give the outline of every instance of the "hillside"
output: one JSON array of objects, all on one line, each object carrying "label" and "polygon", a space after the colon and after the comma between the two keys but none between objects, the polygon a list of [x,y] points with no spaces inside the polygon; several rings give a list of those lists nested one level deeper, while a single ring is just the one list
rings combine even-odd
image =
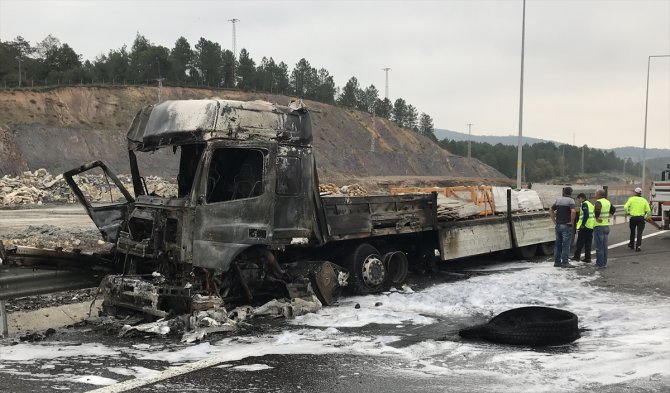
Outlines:
[{"label": "hillside", "polygon": [[[494,145],[499,143],[505,145],[517,145],[518,136],[514,135],[501,136],[489,135],[472,135],[472,141],[476,142],[487,143]],[[613,151],[617,157],[624,159],[630,158],[633,162],[638,162],[642,160],[643,151],[642,147],[626,146],[609,149],[602,149]],[[457,141],[467,141],[470,136],[466,133],[459,132],[443,129],[435,129],[435,134],[439,141],[445,138]],[[646,148],[646,159],[662,158],[667,160],[670,156],[670,149]],[[532,145],[538,143],[551,142],[559,146],[563,143],[538,138],[523,136],[523,143]]]},{"label": "hillside", "polygon": [[[483,135],[472,135],[471,140],[475,142],[488,143],[494,145],[499,143],[505,145],[517,145],[518,136],[509,135],[505,136]],[[435,129],[435,134],[439,141],[445,138],[457,141],[465,141],[469,140],[469,135],[465,133],[443,129]],[[524,136],[522,138],[524,144],[532,144],[546,142],[548,141],[546,140]]]},{"label": "hillside", "polygon": [[[59,173],[89,161],[100,159],[118,173],[128,173],[125,133],[134,115],[142,106],[157,102],[157,89],[152,87],[68,87],[37,91],[0,91],[0,98],[0,175],[13,175],[21,171],[45,168],[53,173]],[[384,119],[373,119],[368,113],[336,107],[313,101],[304,102],[312,113],[314,144],[321,181],[341,183],[372,177],[383,177],[383,183],[408,183],[407,177],[428,176],[443,183],[455,182],[454,178],[469,177],[474,182],[481,182],[482,177],[499,182],[508,181],[501,173],[477,160],[471,160],[451,154],[425,138]],[[260,93],[248,93],[237,91],[166,87],[162,91],[162,100],[217,97],[225,99],[246,100],[260,99],[287,105],[289,97]],[[175,174],[163,155],[157,154],[144,163],[145,173],[167,176]]]}]

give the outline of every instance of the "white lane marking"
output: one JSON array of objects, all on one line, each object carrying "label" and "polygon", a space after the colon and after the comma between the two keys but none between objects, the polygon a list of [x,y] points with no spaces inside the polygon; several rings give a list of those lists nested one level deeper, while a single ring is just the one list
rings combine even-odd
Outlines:
[{"label": "white lane marking", "polygon": [[141,387],[174,377],[203,369],[217,365],[226,361],[226,360],[219,357],[214,357],[179,366],[169,368],[150,378],[133,379],[112,385],[89,391],[88,393],[113,393],[122,392]]},{"label": "white lane marking", "polygon": [[[644,239],[662,234],[663,234],[669,231],[666,230],[662,230],[657,232],[642,236],[642,239]],[[628,241],[625,241],[611,245],[608,246],[608,249],[610,249],[624,245],[626,245],[630,242]]]}]

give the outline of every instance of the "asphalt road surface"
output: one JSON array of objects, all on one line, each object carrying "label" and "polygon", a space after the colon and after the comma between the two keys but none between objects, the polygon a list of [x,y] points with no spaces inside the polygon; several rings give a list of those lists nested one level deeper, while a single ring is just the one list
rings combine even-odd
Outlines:
[{"label": "asphalt road surface", "polygon": [[[410,277],[411,291],[368,297],[342,298],[338,307],[325,308],[313,319],[255,321],[247,330],[235,336],[213,336],[198,344],[180,344],[179,338],[145,335],[119,339],[102,329],[86,325],[59,330],[44,340],[28,344],[6,339],[0,343],[0,392],[66,391],[135,392],[470,392],[566,391],[575,392],[670,392],[670,234],[647,225],[641,253],[617,244],[628,240],[627,223],[612,226],[608,268],[600,270],[580,262],[577,269],[556,269],[546,257],[530,262],[506,260],[492,265],[492,259],[473,259],[450,265],[434,277]],[[458,329],[486,321],[494,312],[527,304],[542,304],[571,308],[579,315],[582,337],[571,345],[536,349],[466,342],[458,336]]]}]

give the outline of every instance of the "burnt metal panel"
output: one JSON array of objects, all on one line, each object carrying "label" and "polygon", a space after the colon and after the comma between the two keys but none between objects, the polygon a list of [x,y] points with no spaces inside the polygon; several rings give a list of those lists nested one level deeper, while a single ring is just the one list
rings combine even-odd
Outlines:
[{"label": "burnt metal panel", "polygon": [[[203,175],[199,176],[194,187],[195,208],[193,222],[192,252],[194,265],[228,271],[234,258],[245,249],[254,245],[268,245],[272,243],[274,226],[272,213],[274,209],[275,165],[269,165],[276,157],[276,145],[266,142],[219,141],[209,145],[205,152],[200,171]],[[209,203],[206,200],[208,170],[213,153],[217,149],[229,147],[240,149],[248,148],[254,150],[264,149],[263,192],[260,196]]]},{"label": "burnt metal panel", "polygon": [[314,173],[314,159],[311,147],[300,147],[289,145],[279,145],[277,151],[275,185],[274,189],[275,197],[275,204],[278,208],[274,209],[274,243],[289,244],[293,238],[312,238],[315,231],[314,227],[316,222],[315,211],[312,199],[313,192],[312,185]]},{"label": "burnt metal panel", "polygon": [[408,195],[353,197],[327,197],[321,198],[323,204],[329,237],[338,240],[357,237],[382,235],[383,234],[420,232],[432,229],[436,226],[435,202],[436,196],[432,194],[412,194]]},{"label": "burnt metal panel", "polygon": [[[115,242],[118,236],[121,224],[124,222],[128,214],[129,206],[134,200],[118,178],[100,161],[94,161],[71,170],[64,173],[63,176],[69,186],[75,195],[87,212],[89,216],[101,232],[103,239],[109,242]],[[93,206],[83,193],[72,177],[97,167],[101,168],[105,175],[109,177],[125,198],[127,203],[116,203],[99,206]]]},{"label": "burnt metal panel", "polygon": [[248,102],[231,100],[209,99],[211,100],[188,100],[166,101],[154,106],[148,106],[138,113],[127,134],[130,150],[150,151],[162,146],[201,142],[215,139],[252,140],[275,140],[280,142],[303,145],[310,145],[312,141],[311,123],[308,113],[301,102],[287,106],[280,106],[264,101],[252,101]]}]

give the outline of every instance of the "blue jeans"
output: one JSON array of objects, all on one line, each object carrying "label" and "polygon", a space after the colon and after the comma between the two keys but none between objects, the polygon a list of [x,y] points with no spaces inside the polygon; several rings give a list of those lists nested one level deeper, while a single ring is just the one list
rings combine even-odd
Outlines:
[{"label": "blue jeans", "polygon": [[554,261],[555,265],[566,264],[568,263],[569,254],[570,250],[570,245],[572,237],[572,226],[568,226],[567,224],[557,224],[555,228],[556,234],[556,238],[554,252]]},{"label": "blue jeans", "polygon": [[603,267],[607,265],[608,247],[608,236],[610,232],[609,226],[595,226],[594,229],[594,238],[596,250],[596,265],[599,266],[603,266]]}]

